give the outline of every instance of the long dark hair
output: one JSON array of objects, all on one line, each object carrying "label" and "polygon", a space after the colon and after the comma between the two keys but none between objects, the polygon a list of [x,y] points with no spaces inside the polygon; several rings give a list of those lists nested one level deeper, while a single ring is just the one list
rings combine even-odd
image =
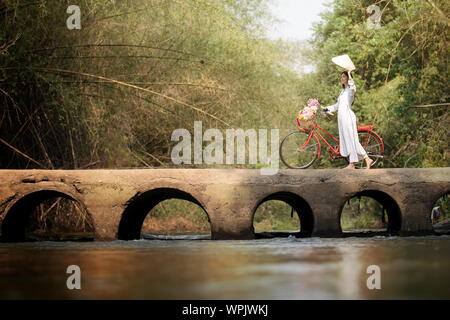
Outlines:
[{"label": "long dark hair", "polygon": [[[343,71],[341,75],[344,74],[346,75],[349,80],[349,75],[347,71]],[[345,85],[343,83],[342,85],[343,89],[345,89]]]}]

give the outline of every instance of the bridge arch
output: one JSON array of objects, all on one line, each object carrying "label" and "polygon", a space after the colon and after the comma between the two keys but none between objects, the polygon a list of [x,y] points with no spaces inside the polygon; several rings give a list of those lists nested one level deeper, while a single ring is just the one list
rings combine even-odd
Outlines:
[{"label": "bridge arch", "polygon": [[314,226],[314,217],[313,212],[310,206],[307,201],[297,194],[292,192],[284,191],[273,193],[266,196],[261,200],[257,202],[252,211],[252,222],[254,222],[255,216],[256,211],[260,205],[267,201],[273,200],[277,200],[282,201],[288,204],[292,207],[299,217],[300,223],[298,236],[304,237],[308,237],[312,234]]},{"label": "bridge arch", "polygon": [[373,199],[379,202],[383,206],[386,211],[388,218],[387,233],[397,233],[401,230],[402,222],[402,213],[400,208],[396,200],[388,194],[382,191],[378,190],[371,189],[358,192],[346,198],[340,208],[338,216],[339,225],[342,233],[342,225],[341,227],[342,219],[342,212],[346,202],[355,197],[368,197]]},{"label": "bridge arch", "polygon": [[41,203],[52,198],[63,198],[77,202],[86,213],[91,222],[92,228],[95,228],[92,217],[83,202],[79,199],[67,193],[55,190],[47,189],[45,190],[34,191],[24,195],[14,202],[9,208],[5,210],[5,215],[1,227],[2,231],[0,240],[4,242],[19,242],[27,240],[26,239],[27,218],[32,214],[34,209]]},{"label": "bridge arch", "polygon": [[147,215],[156,205],[163,201],[171,199],[180,199],[189,201],[201,207],[208,217],[208,221],[210,221],[210,217],[203,204],[202,204],[193,196],[189,193],[177,188],[156,188],[136,195],[127,202],[127,206],[122,215],[119,225],[117,236],[119,240],[131,240],[140,239],[142,226]]},{"label": "bridge arch", "polygon": [[448,190],[446,191],[438,194],[433,198],[431,199],[430,204],[431,202],[431,207],[429,207],[429,211],[430,213],[433,208],[433,207],[439,199],[443,197],[448,196],[450,195],[450,190]]},{"label": "bridge arch", "polygon": [[[450,189],[445,192],[440,193],[433,198],[432,198],[430,202],[430,206],[425,209],[430,213],[427,218],[431,224],[434,232],[439,234],[443,233],[448,234],[448,219],[449,205]],[[444,221],[440,223],[438,216],[442,214]],[[434,212],[435,207],[437,207],[439,211]]]}]

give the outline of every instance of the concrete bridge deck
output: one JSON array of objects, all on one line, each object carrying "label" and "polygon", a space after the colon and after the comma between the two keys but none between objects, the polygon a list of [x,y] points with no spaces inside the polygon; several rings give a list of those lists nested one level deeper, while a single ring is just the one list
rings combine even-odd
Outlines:
[{"label": "concrete bridge deck", "polygon": [[433,231],[430,213],[436,201],[450,191],[450,168],[407,169],[344,170],[328,169],[298,170],[281,170],[274,176],[260,175],[260,170],[248,169],[180,169],[78,170],[0,170],[0,200],[1,240],[6,241],[19,241],[24,240],[26,217],[39,202],[51,197],[62,196],[79,202],[93,219],[96,240],[131,239],[140,238],[140,231],[146,215],[157,203],[173,197],[192,201],[204,209],[210,220],[212,239],[251,239],[255,237],[253,226],[254,213],[260,204],[268,200],[282,200],[293,206],[299,214],[302,234],[306,236],[341,237],[340,215],[347,200],[358,195],[371,197],[379,201],[386,208],[389,224],[387,231],[401,235],[418,235],[429,234]]}]

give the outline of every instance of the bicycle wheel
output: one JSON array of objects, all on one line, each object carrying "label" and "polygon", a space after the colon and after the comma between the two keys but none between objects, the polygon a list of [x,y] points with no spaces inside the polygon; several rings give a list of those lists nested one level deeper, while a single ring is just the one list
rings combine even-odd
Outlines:
[{"label": "bicycle wheel", "polygon": [[[368,155],[373,161],[371,167],[375,167],[382,158],[383,154],[383,147],[382,142],[379,137],[372,132],[368,131],[358,131],[358,137],[361,144],[364,149]],[[360,169],[365,167],[365,160],[362,160],[355,165],[355,167]]]},{"label": "bicycle wheel", "polygon": [[316,159],[320,149],[320,145],[318,140],[316,136],[311,133],[307,133],[306,131],[297,130],[288,134],[282,141],[280,147],[280,156],[282,161],[287,167],[297,169],[303,169],[307,168],[313,164]]}]

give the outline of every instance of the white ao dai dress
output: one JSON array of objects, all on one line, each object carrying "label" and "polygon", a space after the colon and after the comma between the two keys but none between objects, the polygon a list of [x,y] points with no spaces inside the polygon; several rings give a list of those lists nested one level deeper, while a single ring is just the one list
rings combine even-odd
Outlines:
[{"label": "white ao dai dress", "polygon": [[356,117],[351,108],[356,91],[356,87],[354,83],[353,79],[349,79],[347,87],[341,91],[337,103],[326,108],[331,112],[338,111],[339,143],[340,141],[340,152],[342,156],[349,157],[349,161],[352,163],[362,161],[367,155],[367,154],[359,142],[357,130]]}]

